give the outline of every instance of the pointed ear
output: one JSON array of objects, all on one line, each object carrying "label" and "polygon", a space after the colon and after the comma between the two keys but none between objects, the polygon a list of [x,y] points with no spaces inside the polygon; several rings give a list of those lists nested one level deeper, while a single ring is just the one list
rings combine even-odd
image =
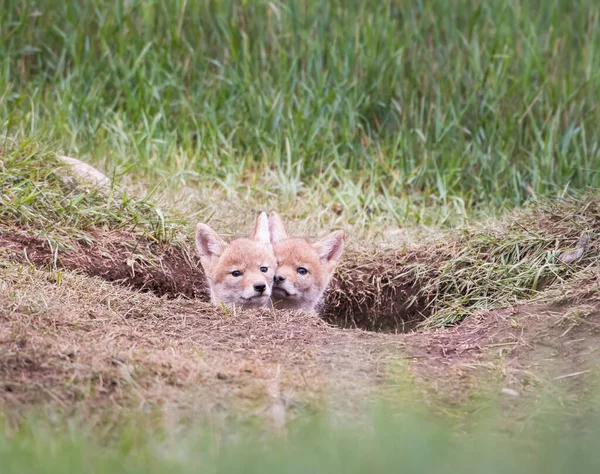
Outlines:
[{"label": "pointed ear", "polygon": [[261,212],[257,218],[256,223],[254,230],[250,236],[251,239],[257,241],[263,245],[270,247],[271,245],[270,241],[269,232],[268,218],[266,212]]},{"label": "pointed ear", "polygon": [[322,262],[332,262],[336,263],[341,257],[343,251],[345,235],[343,231],[339,230],[331,233],[321,240],[313,245],[319,256]]},{"label": "pointed ear", "polygon": [[196,244],[198,253],[200,257],[209,259],[220,256],[227,246],[227,243],[211,228],[207,225],[202,223],[199,223],[196,228]]},{"label": "pointed ear", "polygon": [[286,230],[282,220],[278,213],[274,211],[272,211],[269,216],[268,223],[269,227],[270,239],[272,244],[276,244],[282,240],[289,238],[289,236]]}]

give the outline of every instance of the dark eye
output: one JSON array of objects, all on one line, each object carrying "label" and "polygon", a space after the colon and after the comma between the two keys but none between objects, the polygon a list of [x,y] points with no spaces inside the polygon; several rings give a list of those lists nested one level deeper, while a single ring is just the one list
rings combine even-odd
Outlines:
[{"label": "dark eye", "polygon": [[298,266],[297,271],[300,275],[304,275],[308,273],[307,269],[303,267],[299,267]]},{"label": "dark eye", "polygon": [[260,271],[264,273],[266,273],[268,271],[268,267],[262,266],[264,267],[260,267]]},{"label": "dark eye", "polygon": [[242,272],[238,270],[236,270],[231,272],[231,275],[235,277],[238,277],[242,275]]}]

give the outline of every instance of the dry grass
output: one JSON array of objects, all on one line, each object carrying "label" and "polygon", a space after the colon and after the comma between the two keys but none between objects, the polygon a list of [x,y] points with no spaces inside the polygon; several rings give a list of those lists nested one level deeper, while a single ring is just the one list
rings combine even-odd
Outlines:
[{"label": "dry grass", "polygon": [[488,404],[507,387],[527,397],[539,397],[542,390],[555,385],[569,388],[573,404],[586,394],[577,392],[583,380],[595,371],[600,309],[597,276],[589,270],[584,280],[544,294],[544,302],[525,303],[500,310],[477,312],[458,327],[394,335],[336,328],[315,317],[299,312],[255,311],[231,313],[199,301],[161,298],[69,272],[46,271],[4,263],[0,270],[0,402],[16,416],[38,405],[117,418],[133,409],[147,411],[158,409],[170,416],[194,412],[214,421],[248,416],[279,425],[287,419],[322,406],[334,407],[338,413],[361,412],[369,399],[384,397],[396,403],[422,397],[438,408],[469,405],[472,396],[483,393]]},{"label": "dry grass", "polygon": [[424,327],[438,327],[457,323],[475,310],[497,308],[533,297],[548,287],[581,277],[583,271],[598,267],[598,236],[600,232],[600,198],[592,193],[581,198],[568,198],[557,201],[539,203],[535,208],[511,213],[502,220],[452,231],[419,245],[375,250],[352,250],[346,253],[325,302],[324,315],[327,320],[345,327],[360,327],[369,329],[401,332],[418,324]]},{"label": "dry grass", "polygon": [[[546,296],[545,308],[557,309],[555,301],[565,297],[569,306],[577,296],[560,292],[572,284],[588,288],[584,303],[596,309],[594,280],[597,269],[600,198],[595,194],[538,204],[536,208],[512,213],[500,221],[451,231],[419,243],[367,247],[351,242],[324,301],[322,320],[302,313],[263,311],[235,313],[208,305],[203,274],[194,255],[193,244],[181,223],[174,222],[150,201],[97,194],[77,185],[69,185],[60,174],[54,174],[35,152],[12,156],[13,163],[0,172],[6,187],[0,232],[0,374],[5,383],[0,393],[3,404],[16,409],[47,403],[67,409],[97,410],[106,407],[126,407],[190,409],[210,417],[231,417],[240,406],[277,424],[310,406],[332,403],[338,408],[357,408],[395,378],[393,361],[416,356],[416,376],[456,401],[479,389],[464,381],[465,366],[488,369],[496,375],[504,370],[485,361],[495,345],[515,336],[503,313],[483,311]],[[480,316],[450,330],[396,335],[386,334],[455,324],[473,312]],[[327,322],[342,327],[383,331],[374,333],[332,327]],[[398,385],[411,385],[410,376]],[[542,318],[540,327],[554,322]]]},{"label": "dry grass", "polygon": [[336,405],[349,406],[361,403],[384,370],[379,364],[380,354],[390,351],[400,343],[380,345],[387,336],[356,332],[336,331],[318,318],[305,314],[268,311],[230,313],[198,301],[176,299],[170,300],[121,288],[99,280],[68,273],[49,272],[5,264],[0,270],[0,377],[3,381],[0,396],[6,405],[14,407],[49,403],[64,407],[150,407],[163,406],[190,409],[209,415],[215,410],[229,414],[230,405],[245,406],[247,412],[268,413],[274,403],[282,403],[292,415],[307,404],[328,403],[329,395],[343,393],[344,397],[334,396]]},{"label": "dry grass", "polygon": [[[506,417],[507,427],[516,428],[537,419],[551,416],[547,409],[558,406],[573,416],[581,416],[592,407],[594,389],[599,375],[597,362],[600,338],[600,294],[597,276],[589,271],[579,283],[562,286],[562,291],[543,292],[539,301],[522,303],[496,310],[477,311],[458,326],[413,333],[404,336],[406,351],[414,357],[412,367],[414,384],[422,389],[431,404],[449,413],[448,406],[469,406],[468,414],[498,406],[498,402],[513,415]],[[540,404],[540,399],[555,399],[556,404]]]}]

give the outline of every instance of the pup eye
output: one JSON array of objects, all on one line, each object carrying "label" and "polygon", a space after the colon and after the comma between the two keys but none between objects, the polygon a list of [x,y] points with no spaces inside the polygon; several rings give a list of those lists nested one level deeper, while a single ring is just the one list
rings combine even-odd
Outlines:
[{"label": "pup eye", "polygon": [[231,272],[231,275],[235,277],[238,277],[242,275],[242,272],[238,270],[235,270]]},{"label": "pup eye", "polygon": [[264,273],[266,273],[268,271],[268,267],[262,266],[264,267],[260,267],[260,271]]},{"label": "pup eye", "polygon": [[298,266],[297,271],[300,275],[304,275],[308,273],[307,269],[303,267],[299,267]]}]

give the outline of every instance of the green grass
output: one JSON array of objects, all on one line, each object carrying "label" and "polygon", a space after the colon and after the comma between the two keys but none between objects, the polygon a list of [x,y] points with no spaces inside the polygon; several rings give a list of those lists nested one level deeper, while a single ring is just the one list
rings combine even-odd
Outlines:
[{"label": "green grass", "polygon": [[[600,217],[600,202],[597,195],[592,194],[544,202],[536,202],[532,209],[512,213],[499,222],[465,228],[442,239],[436,252],[441,253],[439,264],[433,263],[420,270],[424,273],[418,277],[422,282],[421,293],[430,295],[433,314],[422,322],[424,327],[438,327],[457,323],[477,309],[489,309],[507,306],[537,296],[552,284],[560,284],[572,279],[581,283],[593,280],[598,263],[598,250],[597,245]],[[566,262],[560,260],[570,252],[574,255],[580,247],[581,255]]]},{"label": "green grass", "polygon": [[[512,212],[502,220],[455,229],[427,242],[417,253],[428,254],[426,263],[419,261],[413,264],[391,265],[389,253],[375,254],[369,251],[346,258],[352,266],[355,258],[378,262],[389,274],[382,280],[392,287],[406,283],[401,275],[409,275],[420,290],[413,297],[429,302],[428,315],[422,322],[422,328],[440,327],[458,323],[474,310],[498,308],[534,297],[553,283],[570,280],[587,281],[598,264],[598,239],[600,216],[600,198],[596,192],[580,196],[536,202],[530,209]],[[153,199],[142,199],[130,196],[116,184],[108,193],[75,183],[50,151],[32,143],[21,143],[2,150],[0,172],[0,218],[2,222],[26,228],[52,243],[67,248],[76,241],[93,241],[96,229],[122,230],[142,235],[154,242],[165,242],[190,249],[190,240],[185,240],[186,227],[184,219],[168,209],[163,211]],[[337,272],[346,280],[355,281],[351,292],[356,300],[346,307],[347,315],[339,307],[340,319],[352,318],[352,312],[360,308],[365,289],[363,279],[350,277],[342,267]],[[577,241],[582,235],[590,239],[581,257],[567,264],[558,260],[564,253],[577,248]],[[375,329],[382,322],[377,319],[377,309],[370,308]],[[377,278],[376,271],[367,278]],[[368,284],[367,291],[374,291]]]},{"label": "green grass", "polygon": [[434,421],[423,415],[383,411],[367,418],[362,432],[344,429],[324,417],[291,426],[287,434],[265,434],[252,427],[223,434],[210,428],[185,430],[175,439],[162,431],[142,430],[132,426],[113,431],[108,442],[100,439],[107,436],[106,431],[76,423],[50,427],[36,418],[25,423],[15,432],[0,435],[0,464],[4,474],[73,472],[82,473],[168,473],[183,472],[236,473],[398,473],[436,472],[441,473],[509,473],[514,474],[596,472],[600,458],[597,447],[598,426],[591,417],[576,430],[562,420],[543,421],[512,436],[504,436],[492,423],[465,430],[444,422]]},{"label": "green grass", "polygon": [[297,201],[317,200],[321,208],[340,204],[347,223],[364,227],[381,221],[397,223],[455,223],[477,212],[495,213],[542,195],[600,185],[598,138],[600,133],[599,5],[593,0],[516,1],[432,0],[427,2],[295,0],[291,2],[182,0],[68,2],[3,0],[0,8],[0,132],[22,141],[33,139],[105,167],[134,165],[133,180],[225,189],[229,195],[293,208],[299,218],[316,211],[308,204],[298,207]]},{"label": "green grass", "polygon": [[[172,209],[193,210],[203,221],[224,211],[222,203],[243,202],[222,228],[264,209],[281,207],[303,231],[333,225],[374,235],[385,225],[458,223],[481,213],[494,214],[548,194],[562,194],[600,185],[599,118],[600,77],[597,28],[600,6],[590,0],[538,2],[495,1],[484,4],[466,0],[399,3],[394,2],[304,1],[286,2],[132,1],[48,2],[4,1],[0,13],[0,50],[2,54],[0,81],[0,133],[6,134],[0,180],[5,195],[0,217],[63,236],[96,227],[138,229],[159,240],[172,238],[181,227],[172,222]],[[573,273],[556,259],[560,250],[594,228],[595,206],[580,214],[576,202],[551,211],[562,215],[560,225],[539,229],[536,214],[513,218],[508,229],[471,231],[458,253],[445,261],[432,279],[429,272],[423,292],[434,296],[435,315],[427,324],[442,325],[457,322],[474,309],[495,307],[534,295],[541,281]],[[205,189],[197,201],[171,198],[164,212],[152,202],[113,192],[109,197],[68,187],[47,164],[55,150],[88,159],[106,169],[130,170],[128,178],[145,189]]]},{"label": "green grass", "polygon": [[40,232],[52,240],[90,239],[86,231],[102,228],[116,230],[121,229],[142,234],[155,241],[174,240],[178,231],[184,227],[168,216],[152,201],[129,196],[127,192],[116,189],[106,192],[79,184],[69,176],[69,168],[57,160],[53,153],[33,143],[24,142],[17,145],[8,144],[4,150],[0,150],[0,218],[3,223],[16,225]]}]

